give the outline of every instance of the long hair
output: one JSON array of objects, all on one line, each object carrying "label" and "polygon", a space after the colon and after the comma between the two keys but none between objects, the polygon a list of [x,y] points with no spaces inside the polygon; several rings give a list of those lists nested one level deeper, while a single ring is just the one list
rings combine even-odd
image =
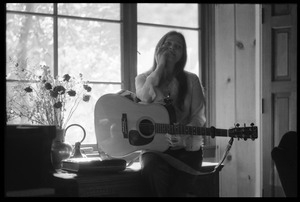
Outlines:
[{"label": "long hair", "polygon": [[183,44],[182,50],[183,50],[181,59],[175,64],[175,68],[173,73],[174,77],[178,80],[179,84],[178,94],[177,99],[176,105],[181,111],[183,108],[184,101],[187,91],[187,80],[185,72],[184,74],[184,69],[186,64],[187,58],[187,48],[185,39],[182,33],[175,31],[171,31],[167,33],[158,41],[158,42],[155,49],[154,56],[154,60],[152,68],[152,72],[156,69],[157,65],[157,63],[155,59],[155,55],[159,47],[163,45],[167,38],[172,35],[176,35],[180,37],[182,40]]}]

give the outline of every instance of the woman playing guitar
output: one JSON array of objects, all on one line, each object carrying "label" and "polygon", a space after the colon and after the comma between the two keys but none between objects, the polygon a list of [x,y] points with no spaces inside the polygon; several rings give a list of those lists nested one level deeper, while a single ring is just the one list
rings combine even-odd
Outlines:
[{"label": "woman playing guitar", "polygon": [[[175,111],[176,124],[201,127],[205,124],[206,120],[205,115],[205,99],[202,85],[197,75],[184,70],[187,58],[187,49],[184,36],[180,33],[175,31],[171,31],[164,35],[159,41],[155,50],[153,65],[150,70],[137,76],[136,79],[136,96],[144,103],[163,103],[167,100],[171,103]],[[141,155],[142,173],[143,177],[148,184],[151,191],[151,196],[185,196],[188,190],[196,176],[184,168],[190,168],[198,171],[203,161],[202,152],[203,136],[183,135],[179,134],[173,135],[166,133],[165,137],[169,144],[169,149],[163,152],[152,151],[147,150]]]}]

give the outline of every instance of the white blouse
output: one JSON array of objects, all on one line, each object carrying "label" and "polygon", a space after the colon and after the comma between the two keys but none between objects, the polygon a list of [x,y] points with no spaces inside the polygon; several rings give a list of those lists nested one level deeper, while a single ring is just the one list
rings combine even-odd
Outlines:
[{"label": "white blouse", "polygon": [[[187,78],[187,92],[186,96],[184,100],[183,110],[182,111],[175,107],[176,117],[177,123],[190,126],[195,126],[200,127],[204,126],[206,121],[205,112],[205,102],[204,97],[203,88],[197,75],[193,73],[185,71]],[[161,89],[152,85],[151,81],[149,81],[152,72],[148,71],[137,76],[135,80],[136,92],[137,97],[143,102],[151,103],[153,102],[158,103],[162,103],[168,95],[175,103],[177,98],[178,92],[178,82],[175,78],[171,81],[169,85]],[[203,143],[203,139],[201,136],[183,135],[182,136],[185,140],[186,144],[190,146],[185,148],[188,151],[192,151],[199,150]],[[144,97],[149,97],[149,94],[152,99],[147,101]]]}]

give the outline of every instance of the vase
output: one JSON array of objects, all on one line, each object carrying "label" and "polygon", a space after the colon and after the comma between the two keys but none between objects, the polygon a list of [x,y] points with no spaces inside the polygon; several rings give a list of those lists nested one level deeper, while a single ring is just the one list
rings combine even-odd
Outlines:
[{"label": "vase", "polygon": [[54,168],[55,169],[59,169],[61,168],[62,160],[69,158],[71,156],[73,148],[72,147],[68,142],[65,142],[65,129],[56,129],[56,136],[52,143],[51,152],[52,164]]}]

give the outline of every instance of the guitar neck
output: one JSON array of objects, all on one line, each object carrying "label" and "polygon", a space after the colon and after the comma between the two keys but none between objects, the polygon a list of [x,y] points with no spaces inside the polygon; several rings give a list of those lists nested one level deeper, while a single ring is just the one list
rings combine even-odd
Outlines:
[{"label": "guitar neck", "polygon": [[227,137],[229,136],[228,131],[227,129],[218,129],[214,127],[207,128],[205,127],[188,126],[182,125],[175,125],[163,124],[155,123],[155,129],[156,133],[162,133],[177,134],[192,135],[209,136],[214,137],[216,136]]}]

